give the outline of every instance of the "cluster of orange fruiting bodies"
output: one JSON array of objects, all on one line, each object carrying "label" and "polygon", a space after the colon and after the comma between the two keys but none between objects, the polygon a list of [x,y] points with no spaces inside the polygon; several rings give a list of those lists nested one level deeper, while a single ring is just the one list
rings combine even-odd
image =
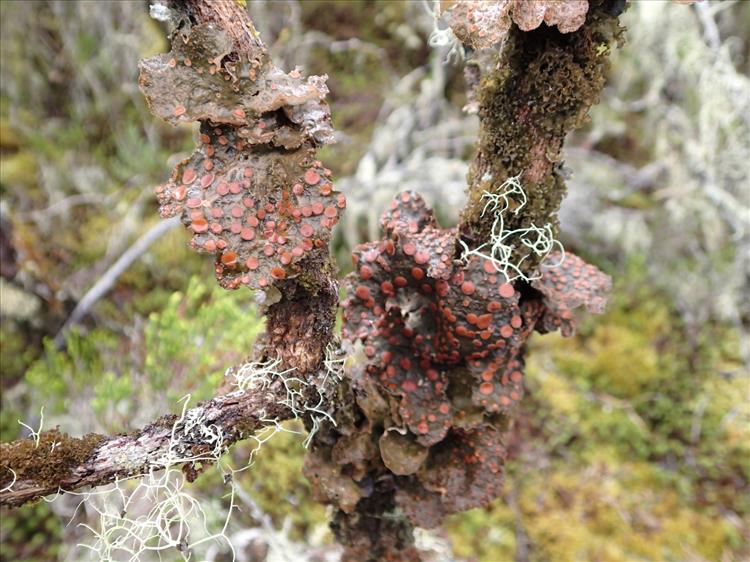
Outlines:
[{"label": "cluster of orange fruiting bodies", "polygon": [[359,246],[354,253],[355,271],[345,280],[350,297],[344,302],[344,337],[352,344],[361,343],[366,363],[354,371],[354,390],[377,388],[389,405],[387,416],[379,412],[367,430],[380,423],[385,431],[407,428],[410,438],[380,440],[382,460],[407,456],[416,446],[427,449],[420,462],[411,464],[407,475],[401,467],[396,503],[419,526],[436,526],[443,515],[488,503],[500,493],[504,453],[498,421],[516,405],[523,395],[523,351],[531,332],[563,328],[566,333],[572,330],[572,309],[582,305],[598,311],[610,286],[608,277],[571,254],[553,257],[559,267],[542,268],[541,278],[530,283],[519,280],[510,283],[491,261],[474,255],[463,261],[456,259],[457,229],[442,229],[419,195],[407,192],[398,195],[382,220],[384,239]]},{"label": "cluster of orange fruiting bodies", "polygon": [[287,156],[256,152],[238,135],[233,127],[204,124],[200,138],[201,144],[191,158],[177,166],[170,181],[156,189],[163,217],[180,214],[193,233],[191,244],[195,249],[217,255],[216,272],[219,281],[225,288],[235,288],[242,284],[255,288],[266,288],[272,281],[299,273],[298,263],[314,248],[326,243],[341,211],[347,205],[344,196],[333,190],[330,178],[331,172],[318,161],[312,161],[308,158],[283,160]]}]

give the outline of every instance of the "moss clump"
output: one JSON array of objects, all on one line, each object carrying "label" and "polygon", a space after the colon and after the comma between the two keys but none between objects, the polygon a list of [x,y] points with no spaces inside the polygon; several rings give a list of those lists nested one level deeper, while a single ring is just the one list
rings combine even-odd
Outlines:
[{"label": "moss clump", "polygon": [[[565,192],[564,178],[560,175],[562,146],[566,134],[584,123],[589,108],[597,102],[605,82],[610,45],[622,32],[616,18],[599,7],[592,6],[586,24],[578,32],[566,34],[545,26],[531,32],[522,32],[515,27],[510,33],[496,69],[485,76],[477,92],[482,122],[477,156],[470,173],[469,201],[464,212],[462,234],[484,242],[491,234],[492,218],[481,217],[485,202],[481,198],[485,192],[498,193],[502,184],[510,177],[519,175],[529,201],[521,212],[505,221],[508,230],[551,223],[557,230],[556,215]],[[524,263],[525,270],[533,270],[538,262],[532,254]],[[520,261],[529,250],[521,248],[514,261]]]},{"label": "moss clump", "polygon": [[7,487],[13,480],[11,469],[15,472],[18,481],[30,480],[40,487],[53,487],[60,483],[61,479],[69,470],[86,462],[91,457],[92,451],[104,440],[103,436],[91,433],[79,438],[73,438],[57,429],[53,429],[39,434],[38,442],[31,440],[24,440],[7,443],[0,443],[0,465],[3,469],[0,483],[0,487]]}]

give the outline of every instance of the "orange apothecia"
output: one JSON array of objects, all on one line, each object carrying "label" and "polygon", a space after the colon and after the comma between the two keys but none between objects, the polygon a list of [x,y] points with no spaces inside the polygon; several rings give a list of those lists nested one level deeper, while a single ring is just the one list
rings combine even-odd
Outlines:
[{"label": "orange apothecia", "polygon": [[[559,270],[543,269],[535,290],[526,287],[523,300],[521,280],[511,283],[486,259],[472,255],[465,263],[456,261],[456,229],[442,229],[419,195],[407,192],[397,195],[380,221],[385,234],[382,240],[357,246],[353,256],[355,271],[344,281],[349,296],[344,303],[343,337],[351,344],[361,342],[366,360],[354,377],[355,392],[359,385],[374,385],[394,406],[400,423],[404,425],[416,446],[435,451],[453,451],[454,455],[445,455],[443,468],[435,460],[404,477],[396,496],[397,505],[417,526],[435,526],[442,515],[486,504],[501,492],[500,485],[505,452],[498,432],[490,423],[490,416],[511,411],[523,396],[523,356],[525,343],[533,330],[547,331],[554,325],[565,325],[571,308],[581,305],[596,309],[607,288],[608,278],[572,255],[568,266]],[[438,494],[436,484],[455,485],[446,472],[457,463],[467,463],[473,468],[464,471],[462,493]],[[463,390],[449,393],[452,384]]]},{"label": "orange apothecia", "polygon": [[[196,149],[191,157],[177,165],[171,180],[156,190],[162,217],[179,215],[193,234],[190,244],[194,249],[216,255],[216,277],[223,287],[231,289],[244,285],[257,289],[267,287],[270,282],[296,276],[300,271],[300,263],[330,240],[331,232],[346,205],[345,197],[334,190],[329,178],[331,174],[314,156],[315,149],[333,139],[328,108],[324,100],[327,90],[323,77],[302,77],[298,70],[287,75],[275,68],[263,50],[253,61],[238,61],[237,65],[250,64],[251,68],[230,76],[227,69],[214,63],[220,53],[210,51],[220,44],[215,27],[197,24],[191,28],[185,40],[173,41],[171,53],[144,60],[141,64],[141,86],[154,113],[173,124],[199,119],[201,123]],[[302,125],[306,111],[315,111],[320,126],[311,132]],[[191,84],[213,82],[216,88],[194,89]],[[227,77],[232,86],[226,87]]]}]

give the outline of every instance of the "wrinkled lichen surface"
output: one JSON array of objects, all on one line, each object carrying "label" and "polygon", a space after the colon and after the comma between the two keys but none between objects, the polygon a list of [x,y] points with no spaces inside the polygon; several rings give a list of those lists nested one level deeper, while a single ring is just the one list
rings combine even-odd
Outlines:
[{"label": "wrinkled lichen surface", "polygon": [[334,191],[329,172],[315,156],[316,150],[333,139],[324,75],[304,77],[298,68],[287,73],[274,65],[242,7],[229,2],[209,3],[189,0],[178,8],[184,13],[171,37],[172,52],[141,61],[140,84],[153,113],[172,124],[197,121],[201,124],[194,154],[176,166],[168,182],[156,188],[162,217],[178,216],[192,233],[191,248],[215,256],[215,273],[220,285],[231,290],[244,285],[265,292],[261,299],[267,319],[267,333],[259,340],[258,355],[281,359],[284,366],[302,375],[315,374],[333,337],[337,299],[336,273],[328,249],[332,229],[347,204],[343,194]]},{"label": "wrinkled lichen surface", "polygon": [[585,21],[589,6],[588,0],[466,0],[456,0],[448,11],[448,23],[460,40],[476,49],[488,48],[503,40],[514,22],[522,31],[530,31],[544,24],[557,27],[561,33],[570,33],[580,28]]},{"label": "wrinkled lichen surface", "polygon": [[[409,560],[408,545],[395,550],[377,538],[385,531],[399,537],[412,525],[429,528],[439,525],[446,515],[489,504],[502,493],[503,467],[507,455],[504,435],[523,395],[524,352],[530,334],[560,329],[565,336],[573,333],[575,307],[600,312],[611,283],[608,277],[572,254],[550,253],[545,264],[529,255],[515,231],[550,225],[556,233],[556,213],[565,191],[560,155],[565,134],[581,125],[603,86],[609,45],[621,32],[611,5],[596,2],[586,26],[571,34],[583,21],[558,29],[542,28],[526,33],[514,27],[496,67],[483,79],[477,91],[481,128],[477,156],[471,171],[468,203],[458,228],[442,229],[419,195],[408,191],[397,196],[382,218],[383,239],[356,247],[353,257],[355,271],[345,280],[343,339],[359,359],[349,376],[358,405],[353,421],[322,433],[315,441],[305,469],[317,494],[338,508],[333,527],[353,558]],[[496,217],[486,211],[486,194],[497,194],[509,177],[519,178],[527,200],[521,209],[514,198],[505,228],[517,263],[523,262],[525,276],[510,279],[488,258],[461,251],[488,242]],[[357,456],[333,456],[327,451],[357,443]],[[554,9],[536,23],[555,21]]]},{"label": "wrinkled lichen surface", "polygon": [[[354,253],[355,271],[344,281],[349,297],[344,303],[344,338],[352,348],[361,348],[362,359],[352,371],[352,383],[361,413],[358,422],[318,440],[305,468],[317,494],[347,513],[354,513],[358,502],[375,494],[374,482],[389,482],[394,505],[413,525],[435,528],[446,515],[485,505],[500,495],[505,454],[503,434],[515,406],[523,395],[523,355],[526,342],[533,330],[547,332],[561,326],[565,334],[573,330],[573,310],[581,305],[600,312],[610,278],[570,253],[560,268],[545,268],[533,287],[521,281],[510,283],[489,261],[474,256],[466,263],[456,259],[456,230],[441,228],[418,194],[405,192],[397,196],[382,219],[384,239],[359,246]],[[329,447],[351,451],[348,455],[326,455]]]},{"label": "wrinkled lichen surface", "polygon": [[333,189],[329,172],[314,156],[315,148],[332,140],[324,77],[303,77],[297,69],[287,73],[274,66],[261,46],[240,53],[236,48],[230,34],[212,22],[177,30],[172,37],[172,52],[141,61],[141,86],[154,113],[171,124],[198,121],[202,124],[195,153],[176,167],[169,181],[156,189],[162,217],[180,216],[193,235],[191,247],[216,256],[216,277],[226,289],[245,285],[257,289],[267,288],[276,281],[301,274],[299,265],[314,249],[326,246],[346,199]]}]

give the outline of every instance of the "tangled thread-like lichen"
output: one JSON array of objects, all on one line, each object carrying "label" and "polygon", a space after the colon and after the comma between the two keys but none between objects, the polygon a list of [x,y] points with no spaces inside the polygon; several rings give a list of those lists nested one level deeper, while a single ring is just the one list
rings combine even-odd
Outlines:
[{"label": "tangled thread-like lichen", "polygon": [[[565,255],[563,245],[554,238],[552,226],[548,223],[542,227],[532,224],[525,228],[509,230],[504,227],[512,208],[512,215],[518,215],[526,205],[527,197],[517,177],[511,177],[502,185],[499,193],[485,192],[481,197],[488,200],[482,212],[482,218],[486,215],[492,217],[492,226],[489,240],[472,249],[459,237],[458,242],[463,247],[462,260],[466,261],[471,255],[489,261],[496,271],[503,274],[510,282],[518,278],[528,281],[541,277],[539,273],[524,272],[523,263],[528,257],[533,256],[542,260],[546,267],[555,267],[564,261]],[[520,246],[529,251],[517,264],[513,262],[516,246]],[[557,260],[550,263],[548,259],[553,252],[558,256]],[[560,250],[555,252],[556,247]]]}]

